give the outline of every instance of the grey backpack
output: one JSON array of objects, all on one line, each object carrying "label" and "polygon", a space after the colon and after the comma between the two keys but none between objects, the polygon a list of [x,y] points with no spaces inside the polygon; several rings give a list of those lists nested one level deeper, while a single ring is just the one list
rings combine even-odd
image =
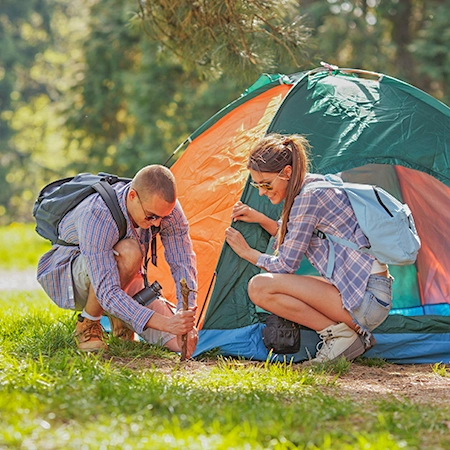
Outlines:
[{"label": "grey backpack", "polygon": [[356,216],[358,223],[370,244],[369,248],[360,248],[353,242],[323,232],[317,229],[313,232],[319,237],[328,240],[330,249],[326,276],[330,278],[334,267],[335,252],[334,247],[334,242],[361,252],[368,253],[376,257],[380,263],[396,265],[404,265],[413,264],[417,258],[417,254],[421,246],[421,242],[416,229],[413,217],[408,205],[402,203],[383,189],[377,186],[344,182],[341,178],[335,175],[325,175],[326,181],[318,181],[309,183],[304,187],[303,192],[317,188],[335,188],[342,189],[346,192]]},{"label": "grey backpack", "polygon": [[79,204],[82,200],[95,193],[99,193],[110,210],[116,222],[119,232],[119,240],[125,236],[127,228],[126,220],[120,208],[115,191],[111,186],[118,182],[130,182],[131,178],[119,178],[118,176],[105,173],[100,173],[96,175],[89,173],[81,173],[76,176],[57,180],[45,186],[40,192],[34,204],[33,211],[33,215],[36,221],[36,230],[38,234],[56,244],[70,246],[75,244],[67,243],[59,238],[58,227],[60,222],[65,215]]}]

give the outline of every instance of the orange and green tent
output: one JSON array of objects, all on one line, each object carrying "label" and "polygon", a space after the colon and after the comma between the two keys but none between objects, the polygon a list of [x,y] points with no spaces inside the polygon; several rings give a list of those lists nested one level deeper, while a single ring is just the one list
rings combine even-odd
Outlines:
[{"label": "orange and green tent", "polygon": [[[417,88],[387,75],[360,70],[331,68],[327,66],[291,75],[264,75],[237,99],[208,120],[179,147],[180,156],[171,168],[177,180],[180,201],[190,223],[190,231],[198,261],[198,292],[200,336],[197,355],[214,348],[223,354],[263,360],[269,357],[261,338],[265,315],[249,301],[246,283],[260,270],[238,257],[224,241],[224,230],[231,225],[230,216],[233,203],[240,200],[278,220],[281,206],[274,206],[249,185],[246,162],[250,147],[267,132],[298,133],[306,136],[312,145],[312,173],[340,173],[345,180],[379,185],[410,206],[423,245],[414,265],[390,268],[395,279],[393,308],[387,320],[374,332],[378,344],[367,354],[400,363],[450,362],[450,108]],[[257,225],[238,222],[231,224],[242,232],[250,244],[261,251],[267,251],[270,236]],[[292,357],[296,362],[315,354],[317,333],[303,328],[301,351]],[[173,298],[175,288],[167,265],[162,260],[157,269],[151,271],[152,277],[162,283],[167,298]],[[312,273],[313,269],[305,258],[298,273]]]}]

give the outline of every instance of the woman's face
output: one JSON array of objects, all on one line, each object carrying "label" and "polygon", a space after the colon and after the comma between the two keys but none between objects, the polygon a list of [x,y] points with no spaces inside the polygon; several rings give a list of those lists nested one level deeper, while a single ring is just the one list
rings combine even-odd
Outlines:
[{"label": "woman's face", "polygon": [[292,171],[291,166],[287,166],[278,172],[261,172],[250,169],[250,173],[253,181],[251,182],[252,186],[258,189],[261,196],[266,195],[272,204],[280,204],[285,198],[289,179]]}]

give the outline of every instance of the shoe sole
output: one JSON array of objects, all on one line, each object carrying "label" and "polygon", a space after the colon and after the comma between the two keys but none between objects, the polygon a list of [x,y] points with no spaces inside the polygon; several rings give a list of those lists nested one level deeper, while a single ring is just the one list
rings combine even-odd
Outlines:
[{"label": "shoe sole", "polygon": [[350,361],[365,353],[366,350],[364,344],[359,337],[358,337],[353,344],[340,355],[336,358],[334,359],[337,359],[343,356],[349,361]]}]

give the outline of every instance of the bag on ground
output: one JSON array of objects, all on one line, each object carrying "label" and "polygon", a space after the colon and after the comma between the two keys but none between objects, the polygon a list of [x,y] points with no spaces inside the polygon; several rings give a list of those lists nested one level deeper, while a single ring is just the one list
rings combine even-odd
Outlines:
[{"label": "bag on ground", "polygon": [[296,323],[280,317],[276,315],[271,314],[266,317],[266,326],[262,332],[263,341],[266,348],[276,354],[290,354],[297,353],[300,348],[300,325]]}]

